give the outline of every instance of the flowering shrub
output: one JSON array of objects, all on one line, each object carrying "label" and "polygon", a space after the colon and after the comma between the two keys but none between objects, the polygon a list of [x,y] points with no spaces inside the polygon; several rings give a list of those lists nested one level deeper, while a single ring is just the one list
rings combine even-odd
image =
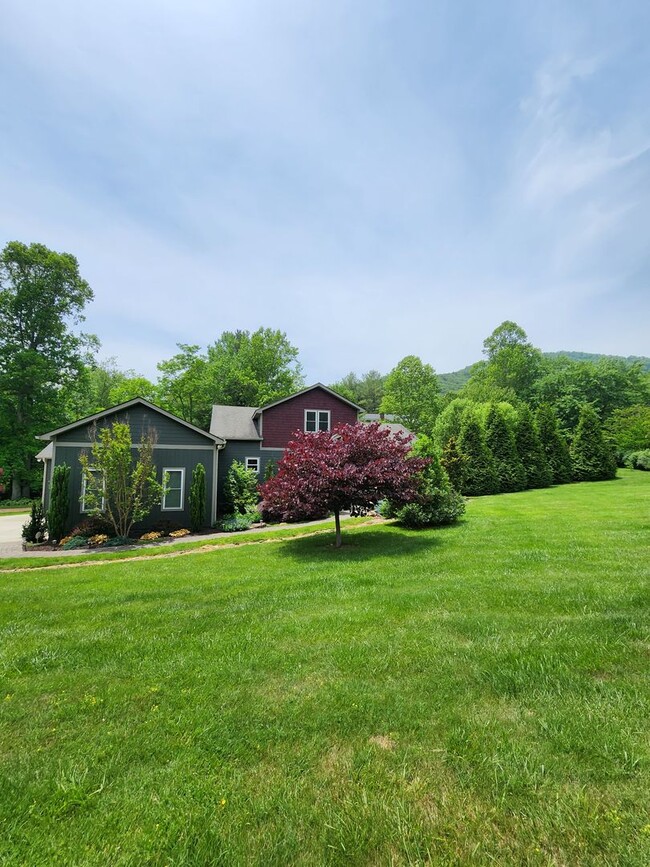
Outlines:
[{"label": "flowering shrub", "polygon": [[190,531],[187,529],[181,529],[173,531],[168,535],[172,538],[180,538],[189,535]]}]

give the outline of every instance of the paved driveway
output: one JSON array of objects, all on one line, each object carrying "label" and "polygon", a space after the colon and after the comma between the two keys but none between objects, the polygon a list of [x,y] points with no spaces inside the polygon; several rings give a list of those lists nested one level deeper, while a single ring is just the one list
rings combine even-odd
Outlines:
[{"label": "paved driveway", "polygon": [[21,534],[22,528],[29,518],[29,514],[3,515],[0,514],[0,556],[12,556],[22,550],[22,538]]}]

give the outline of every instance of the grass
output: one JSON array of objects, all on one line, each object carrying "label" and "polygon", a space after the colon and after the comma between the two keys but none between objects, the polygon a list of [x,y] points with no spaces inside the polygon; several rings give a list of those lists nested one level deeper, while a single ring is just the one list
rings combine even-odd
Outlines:
[{"label": "grass", "polygon": [[473,500],[463,524],[435,531],[407,532],[391,526],[349,528],[340,552],[332,548],[333,534],[162,559],[0,575],[0,646],[3,680],[0,690],[0,863],[29,865],[388,864],[644,865],[650,863],[650,692],[647,679],[650,666],[650,474],[623,472],[620,480]]}]

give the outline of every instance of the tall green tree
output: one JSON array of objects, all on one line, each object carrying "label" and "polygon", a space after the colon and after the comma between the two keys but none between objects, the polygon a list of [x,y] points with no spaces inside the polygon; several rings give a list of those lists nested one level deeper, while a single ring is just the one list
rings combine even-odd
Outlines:
[{"label": "tall green tree", "polygon": [[544,451],[533,415],[529,407],[525,404],[520,407],[516,438],[517,450],[526,473],[526,488],[540,488],[547,487],[552,484],[553,476]]},{"label": "tall green tree", "polygon": [[599,417],[593,407],[585,404],[581,411],[577,428],[571,446],[571,456],[573,471],[573,477],[575,481],[596,481],[616,478],[616,463],[614,450],[604,437]]},{"label": "tall green tree", "polygon": [[509,492],[522,491],[526,486],[526,473],[518,453],[513,430],[509,424],[505,414],[498,404],[491,404],[486,419],[486,442],[494,458],[496,472],[499,483],[499,492]]},{"label": "tall green tree", "polygon": [[378,371],[373,369],[360,377],[351,372],[337,382],[330,386],[333,390],[362,407],[369,413],[375,413],[379,412],[385,388],[385,377]]},{"label": "tall green tree", "polygon": [[607,421],[605,427],[606,433],[615,441],[618,448],[621,452],[625,452],[650,449],[650,405],[635,405],[622,409],[618,409],[614,411]]},{"label": "tall green tree", "polygon": [[393,414],[411,431],[417,434],[431,435],[440,407],[439,382],[436,374],[431,365],[423,363],[419,357],[411,355],[402,359],[386,377],[384,394],[381,404],[381,411]]},{"label": "tall green tree", "polygon": [[212,404],[218,402],[214,397],[206,356],[202,354],[199,345],[177,344],[179,351],[170,359],[160,362],[157,366],[160,373],[158,384],[159,401],[161,406],[184,420],[201,428],[209,429]]},{"label": "tall green tree", "polygon": [[487,444],[486,434],[477,412],[473,407],[469,406],[463,414],[460,433],[458,440],[458,447],[465,457],[465,463],[462,493],[467,496],[480,496],[499,492],[499,482],[493,455]]},{"label": "tall green tree", "polygon": [[43,245],[35,243],[28,245],[15,241],[7,244],[0,255],[0,441],[3,445],[0,461],[12,476],[12,498],[27,495],[35,474],[34,457],[38,449],[36,435],[65,421],[65,405],[61,396],[81,374],[82,366],[93,340],[74,330],[83,319],[83,310],[93,297],[92,289],[80,275],[77,260],[71,254],[54,252]]},{"label": "tall green tree", "polygon": [[534,385],[539,376],[542,363],[542,353],[530,343],[523,328],[511,321],[503,321],[483,343],[486,361],[474,366],[471,379],[467,387],[467,395],[482,400],[510,400],[514,397],[523,401],[529,401],[534,391]]},{"label": "tall green tree", "polygon": [[538,407],[536,414],[537,427],[544,452],[551,470],[554,484],[564,484],[572,481],[572,470],[568,444],[564,436],[560,431],[557,416],[552,406],[548,404],[543,404]]}]

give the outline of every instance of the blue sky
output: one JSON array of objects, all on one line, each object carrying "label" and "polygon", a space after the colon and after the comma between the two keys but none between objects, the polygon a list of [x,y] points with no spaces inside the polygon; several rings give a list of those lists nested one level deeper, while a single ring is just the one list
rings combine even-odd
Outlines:
[{"label": "blue sky", "polygon": [[121,366],[154,377],[156,362],[174,354],[176,342],[209,344],[227,329],[281,328],[299,348],[307,380],[331,382],[351,371],[388,370],[406,354],[416,354],[443,373],[480,359],[483,339],[504,319],[515,319],[539,348],[650,355],[650,48],[650,4],[643,2],[502,2],[343,0],[230,0],[114,0],[110,3],[3,0],[0,16],[0,244],[16,239],[74,253],[96,294],[85,324]]}]

